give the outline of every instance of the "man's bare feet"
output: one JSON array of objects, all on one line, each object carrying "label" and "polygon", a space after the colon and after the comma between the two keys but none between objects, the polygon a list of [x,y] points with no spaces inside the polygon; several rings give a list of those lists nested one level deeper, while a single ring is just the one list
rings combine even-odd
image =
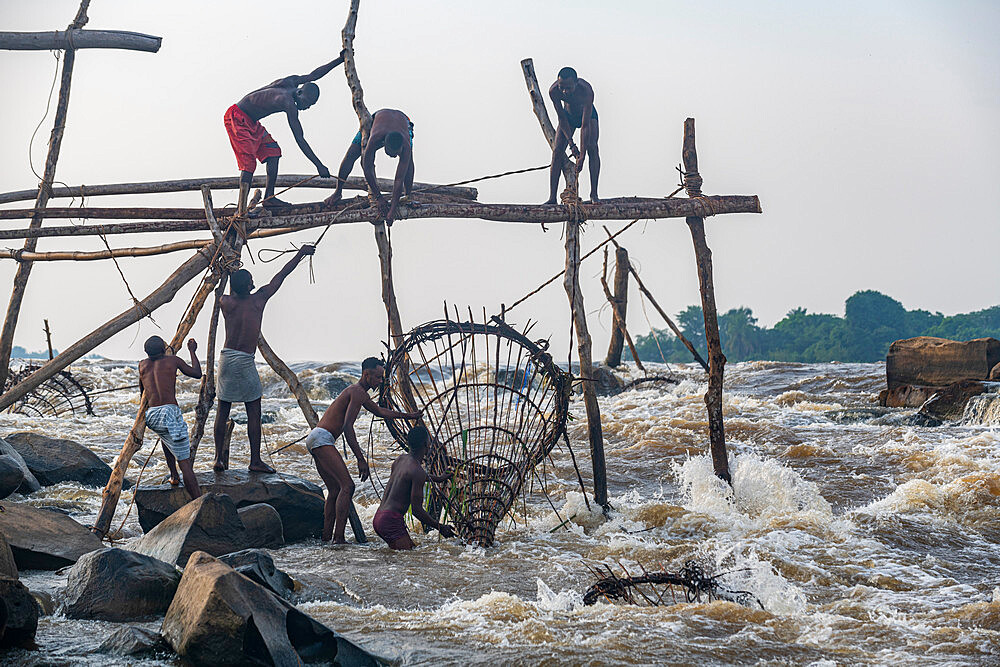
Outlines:
[{"label": "man's bare feet", "polygon": [[601,202],[600,198],[595,194],[592,194],[590,198],[590,202],[594,204],[600,204]]},{"label": "man's bare feet", "polygon": [[251,463],[248,467],[249,470],[253,472],[269,473],[273,473],[276,471],[274,469],[261,461],[262,462]]},{"label": "man's bare feet", "polygon": [[274,210],[288,209],[292,207],[292,204],[276,198],[272,198],[264,201],[262,205],[265,209]]},{"label": "man's bare feet", "polygon": [[213,470],[220,472],[228,469],[228,465],[223,462],[216,460],[213,466]]},{"label": "man's bare feet", "polygon": [[180,484],[180,479],[178,475],[169,475],[168,480],[170,485],[173,486],[179,486]]},{"label": "man's bare feet", "polygon": [[345,538],[340,538],[338,539],[334,539],[331,541],[331,545],[347,545],[348,543]]},{"label": "man's bare feet", "polygon": [[550,199],[543,203],[542,205],[554,205],[556,204],[556,200],[554,198],[550,198]]},{"label": "man's bare feet", "polygon": [[323,204],[329,206],[334,205],[342,200],[342,192],[336,191],[327,198],[323,200]]}]

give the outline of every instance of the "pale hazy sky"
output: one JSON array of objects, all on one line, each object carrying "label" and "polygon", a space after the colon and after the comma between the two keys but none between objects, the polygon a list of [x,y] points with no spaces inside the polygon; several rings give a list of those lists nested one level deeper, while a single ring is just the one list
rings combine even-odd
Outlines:
[{"label": "pale hazy sky", "polygon": [[[602,196],[664,196],[674,188],[684,118],[696,117],[700,166],[707,194],[759,194],[764,214],[721,216],[707,221],[719,308],[750,306],[763,324],[771,325],[793,307],[842,314],[844,299],[858,289],[878,289],[913,307],[953,314],[1000,303],[996,256],[1000,245],[1000,216],[994,203],[1000,172],[1000,2],[802,2],[463,2],[363,0],[355,50],[369,108],[394,107],[408,112],[416,126],[414,154],[418,181],[447,182],[546,163],[550,156],[528,102],[518,61],[531,56],[543,85],[569,64],[594,86],[601,119]],[[348,1],[149,2],[93,0],[88,28],[133,30],[163,36],[161,52],[79,51],[57,179],[73,185],[237,174],[222,120],[223,111],[245,93],[283,75],[307,72],[337,55]],[[418,220],[393,226],[395,284],[405,328],[441,316],[443,302],[495,313],[563,268],[561,229],[475,221]],[[386,330],[372,228],[362,224],[332,228],[317,252],[313,286],[303,265],[268,306],[263,331],[280,354],[289,359],[350,359],[378,353]],[[111,262],[35,264],[15,342],[30,349],[43,348],[42,319],[48,317],[60,349],[126,308],[131,302]],[[43,113],[56,62],[49,52],[1,52],[0,87],[5,92],[0,129],[0,191],[29,188],[38,183],[28,166],[28,139]],[[690,235],[681,219],[640,223],[621,238],[652,292],[671,314],[699,301]],[[306,137],[325,164],[334,171],[358,126],[341,68],[321,80],[322,99],[301,117]],[[0,30],[62,30],[75,14],[77,0],[0,0]],[[567,299],[558,281],[512,313],[509,320],[537,319],[536,336],[552,336],[555,353],[564,357],[568,333]],[[171,335],[194,283],[154,315],[162,330],[147,320],[97,348],[107,357],[138,358],[147,335]],[[539,202],[547,198],[547,175],[534,172],[480,185],[481,201]],[[598,279],[600,255],[585,263],[582,274],[597,358],[604,355],[610,322]],[[136,293],[144,296],[189,255],[178,253],[162,257],[119,260]],[[313,173],[280,115],[263,121],[283,147],[282,172]],[[93,205],[201,205],[198,192],[145,197],[91,199]],[[99,238],[40,239],[39,250],[101,248]],[[185,235],[109,236],[112,246],[151,245],[181,238]],[[649,330],[633,291],[628,320],[634,334]],[[52,116],[39,131],[32,153],[40,173]],[[584,251],[605,237],[598,223],[584,233]],[[262,285],[279,266],[247,266]],[[0,261],[0,283],[9,286],[15,264]],[[302,190],[295,202],[322,198],[322,190]],[[316,239],[315,229],[287,237],[297,243]],[[286,247],[287,239],[271,239],[251,247]],[[389,176],[394,165],[382,155],[379,173]],[[206,316],[194,332],[204,342]],[[217,204],[233,200],[218,192]]]}]

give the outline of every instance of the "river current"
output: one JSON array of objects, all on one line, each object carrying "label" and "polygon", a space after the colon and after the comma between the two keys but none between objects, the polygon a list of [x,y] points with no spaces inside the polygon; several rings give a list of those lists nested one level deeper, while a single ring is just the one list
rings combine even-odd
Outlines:
[{"label": "river current", "polygon": [[[607,520],[585,505],[568,451],[559,444],[543,470],[551,506],[536,484],[513,520],[497,531],[497,545],[486,550],[411,528],[419,548],[409,553],[393,553],[370,529],[378,498],[372,483],[359,484],[355,502],[372,542],[333,548],[313,539],[272,551],[276,564],[299,582],[298,607],[372,651],[404,664],[651,664],[972,665],[1000,663],[1000,413],[979,400],[977,412],[959,423],[937,427],[916,426],[912,410],[878,410],[874,399],[884,384],[884,365],[751,362],[727,366],[724,407],[734,490],[713,476],[707,449],[704,374],[695,366],[653,366],[652,373],[673,373],[680,383],[649,387],[601,399],[612,513]],[[721,601],[640,607],[602,602],[584,607],[581,594],[595,581],[587,566],[678,570],[686,560],[696,560],[732,588],[751,591],[765,609]],[[95,417],[45,418],[0,414],[0,435],[27,429],[79,441],[112,464],[131,426],[138,401],[134,390],[98,395]],[[123,659],[94,653],[99,643],[120,624],[66,619],[58,613],[40,618],[37,651],[10,653],[0,659],[13,664],[112,665]],[[263,365],[265,450],[273,450],[306,434],[306,422],[282,381]],[[17,501],[67,510],[82,524],[94,522],[102,490],[63,483]],[[295,368],[319,410],[357,373],[357,364],[297,364]],[[384,481],[398,449],[383,424],[359,418],[358,440],[372,445],[372,466]],[[136,383],[135,365],[94,361],[73,368],[95,390]],[[591,482],[583,402],[575,398],[568,432],[586,484]],[[301,442],[272,456],[278,471],[321,482]],[[21,577],[30,588],[58,596],[66,574],[27,571]],[[124,491],[116,518],[127,543],[142,534],[134,510],[125,518],[132,492]],[[179,383],[179,401],[190,424],[198,385],[190,379]],[[247,465],[245,428],[238,425],[233,437],[233,467]],[[142,479],[161,482],[167,471],[157,448]],[[135,480],[154,441],[150,436],[127,474]],[[212,444],[207,440],[200,449],[196,469],[210,468]],[[181,664],[167,655],[130,664]],[[158,630],[157,620],[138,625]]]}]

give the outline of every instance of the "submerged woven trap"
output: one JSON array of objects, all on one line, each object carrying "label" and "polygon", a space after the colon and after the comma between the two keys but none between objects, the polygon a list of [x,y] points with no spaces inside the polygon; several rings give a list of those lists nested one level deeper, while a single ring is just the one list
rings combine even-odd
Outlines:
[{"label": "submerged woven trap", "polygon": [[[35,417],[42,416],[59,416],[69,414],[77,414],[94,415],[93,405],[86,389],[69,371],[63,370],[44,382],[11,405],[6,411]],[[40,368],[32,363],[17,367],[11,367],[3,391],[5,393]]]},{"label": "submerged woven trap", "polygon": [[[422,420],[432,436],[424,466],[433,474],[455,471],[451,481],[431,485],[430,513],[443,511],[463,538],[485,547],[492,545],[497,527],[511,509],[536,465],[546,457],[565,430],[570,394],[571,376],[556,366],[546,350],[547,341],[532,342],[526,335],[530,326],[520,333],[496,317],[489,322],[438,320],[417,327],[392,351],[386,365],[386,379],[380,392],[380,404],[399,411],[423,410]],[[386,420],[393,437],[405,450],[407,433],[402,421]]]}]

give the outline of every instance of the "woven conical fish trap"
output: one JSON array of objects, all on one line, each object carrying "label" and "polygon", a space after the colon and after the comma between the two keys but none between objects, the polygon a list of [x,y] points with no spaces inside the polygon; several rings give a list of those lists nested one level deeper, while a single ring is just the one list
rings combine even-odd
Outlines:
[{"label": "woven conical fish trap", "polygon": [[[401,411],[423,410],[422,422],[432,434],[424,466],[434,475],[455,471],[452,480],[431,486],[430,513],[442,511],[463,538],[485,547],[492,545],[497,527],[510,512],[533,470],[548,454],[565,431],[572,378],[553,363],[545,341],[534,341],[495,317],[490,323],[439,320],[415,327],[389,356],[380,404]],[[406,448],[405,422],[388,419],[387,426],[398,443]]]}]

